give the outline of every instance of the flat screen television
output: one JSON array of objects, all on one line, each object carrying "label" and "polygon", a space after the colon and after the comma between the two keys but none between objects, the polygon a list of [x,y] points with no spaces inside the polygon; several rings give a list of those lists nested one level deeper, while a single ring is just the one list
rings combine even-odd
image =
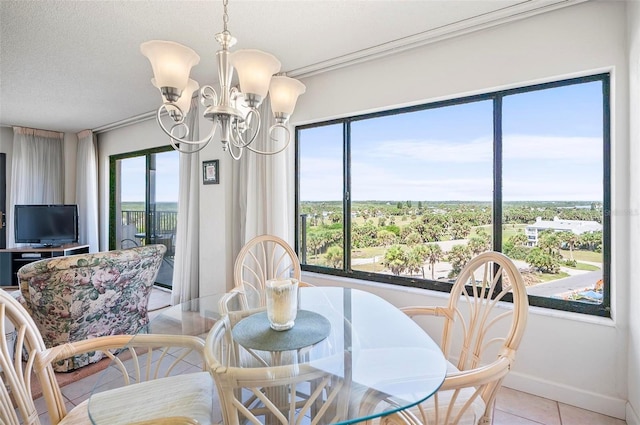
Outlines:
[{"label": "flat screen television", "polygon": [[15,243],[27,243],[42,246],[58,246],[69,243],[73,243],[78,241],[78,209],[77,205],[58,205],[15,205],[14,213]]}]

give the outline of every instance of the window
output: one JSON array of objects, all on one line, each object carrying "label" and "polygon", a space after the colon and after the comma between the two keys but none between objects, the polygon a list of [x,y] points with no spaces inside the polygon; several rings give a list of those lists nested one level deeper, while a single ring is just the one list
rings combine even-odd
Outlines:
[{"label": "window", "polygon": [[172,285],[175,244],[175,236],[177,220],[179,153],[170,147],[154,149],[110,156],[111,197],[110,202],[110,249],[124,249],[147,244],[164,244],[167,249],[155,283],[170,289]]},{"label": "window", "polygon": [[531,305],[604,316],[609,316],[610,205],[609,74],[590,76],[296,127],[297,160],[296,165],[296,247],[304,270],[448,292],[459,271],[470,258],[486,250],[501,251],[514,260],[526,281]]}]

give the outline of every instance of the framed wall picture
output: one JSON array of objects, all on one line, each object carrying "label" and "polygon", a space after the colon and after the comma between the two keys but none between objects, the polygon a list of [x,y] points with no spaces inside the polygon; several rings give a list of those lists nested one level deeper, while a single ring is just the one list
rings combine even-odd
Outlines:
[{"label": "framed wall picture", "polygon": [[219,160],[209,160],[207,161],[203,161],[203,184],[219,184]]}]

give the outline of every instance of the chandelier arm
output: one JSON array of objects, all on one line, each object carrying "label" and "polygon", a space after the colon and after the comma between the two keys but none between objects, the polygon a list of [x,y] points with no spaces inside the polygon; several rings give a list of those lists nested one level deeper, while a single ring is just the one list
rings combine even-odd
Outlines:
[{"label": "chandelier arm", "polygon": [[[227,149],[229,153],[234,160],[238,160],[242,157],[244,150],[244,148],[238,147],[233,143],[228,143],[227,145]],[[233,149],[237,149],[237,154],[234,153]]]},{"label": "chandelier arm", "polygon": [[216,90],[210,85],[204,85],[200,90],[200,103],[206,108],[210,107],[210,106],[218,104],[218,96]]},{"label": "chandelier arm", "polygon": [[177,151],[182,152],[180,153],[190,154],[198,152],[205,148],[208,144],[204,144],[200,146],[196,149],[187,150],[180,148],[178,144],[176,144],[173,138],[169,138],[169,141],[172,147]]},{"label": "chandelier arm", "polygon": [[243,148],[247,147],[254,142],[256,138],[259,133],[261,126],[261,117],[259,113],[256,108],[251,108],[248,113],[244,122],[249,122],[250,115],[254,114],[253,115],[257,121],[256,129],[252,136],[247,142],[242,135],[244,133],[239,128],[239,126],[237,122],[233,125],[231,133],[232,144],[238,148]]},{"label": "chandelier arm", "polygon": [[285,143],[283,147],[277,150],[273,151],[264,151],[252,148],[252,147],[247,145],[246,148],[251,151],[258,154],[267,155],[272,155],[277,154],[285,150],[289,146],[291,137],[291,133],[289,129],[286,125],[282,124],[276,123],[269,128],[268,135],[271,140],[277,140],[277,138],[273,137],[274,132],[277,128],[281,128],[285,131],[286,137]]},{"label": "chandelier arm", "polygon": [[188,129],[183,121],[184,117],[177,121],[175,125],[169,131],[165,126],[162,121],[161,116],[162,110],[167,108],[168,104],[172,106],[179,110],[181,110],[178,107],[169,103],[164,103],[159,107],[156,115],[156,119],[159,126],[164,133],[168,136],[175,142],[180,143],[184,143],[190,145],[202,145],[206,146],[212,139],[215,133],[216,126],[214,125],[210,133],[204,138],[200,140],[196,141],[192,141],[182,138],[174,136],[173,131],[177,126],[184,125],[187,130],[188,135]]}]

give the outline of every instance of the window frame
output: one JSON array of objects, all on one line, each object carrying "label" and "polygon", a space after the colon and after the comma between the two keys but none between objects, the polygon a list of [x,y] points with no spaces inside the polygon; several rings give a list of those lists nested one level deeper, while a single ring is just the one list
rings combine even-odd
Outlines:
[{"label": "window frame", "polygon": [[605,72],[591,75],[529,85],[485,93],[381,111],[295,126],[295,202],[294,206],[295,238],[295,250],[300,255],[301,226],[300,207],[300,135],[303,130],[331,125],[341,124],[343,137],[343,267],[339,269],[306,264],[301,264],[302,270],[310,272],[409,287],[413,287],[449,293],[453,284],[447,282],[413,277],[402,277],[355,270],[351,269],[351,203],[349,193],[351,186],[350,125],[354,122],[369,119],[444,107],[472,102],[489,100],[493,101],[493,187],[492,210],[493,250],[501,251],[502,239],[502,100],[506,96],[597,81],[602,82],[602,141],[603,183],[602,248],[603,298],[601,304],[595,304],[530,295],[528,296],[530,305],[538,307],[611,318],[611,126],[611,72]]},{"label": "window frame", "polygon": [[[160,153],[169,152],[174,149],[169,145],[167,146],[156,147],[130,152],[116,154],[109,156],[109,247],[111,250],[116,249],[117,244],[116,235],[116,229],[118,225],[117,220],[117,212],[115,207],[118,194],[116,193],[117,183],[116,163],[119,160],[145,156],[145,211],[149,211],[150,207],[149,200],[150,185],[149,187],[150,173],[150,155]],[[151,241],[146,240],[147,244]]]}]

